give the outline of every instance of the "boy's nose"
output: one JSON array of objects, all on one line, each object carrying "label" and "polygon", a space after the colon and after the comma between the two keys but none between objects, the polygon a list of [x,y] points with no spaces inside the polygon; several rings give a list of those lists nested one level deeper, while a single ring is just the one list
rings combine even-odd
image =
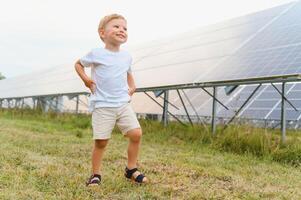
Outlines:
[{"label": "boy's nose", "polygon": [[119,34],[121,34],[125,36],[127,35],[126,32],[122,31],[120,31]]}]

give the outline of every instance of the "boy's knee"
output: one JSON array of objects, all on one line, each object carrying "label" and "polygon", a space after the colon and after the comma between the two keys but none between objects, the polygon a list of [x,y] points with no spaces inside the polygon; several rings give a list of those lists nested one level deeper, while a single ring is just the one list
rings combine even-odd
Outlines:
[{"label": "boy's knee", "polygon": [[95,140],[95,147],[100,149],[105,148],[108,142],[108,140]]},{"label": "boy's knee", "polygon": [[139,127],[138,129],[134,129],[130,131],[127,133],[127,137],[131,138],[129,139],[135,142],[139,142],[142,136],[142,131]]}]

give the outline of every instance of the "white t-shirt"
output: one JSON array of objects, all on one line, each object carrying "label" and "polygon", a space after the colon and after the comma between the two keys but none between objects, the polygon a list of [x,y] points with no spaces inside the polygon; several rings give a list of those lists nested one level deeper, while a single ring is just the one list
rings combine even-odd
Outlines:
[{"label": "white t-shirt", "polygon": [[130,97],[128,93],[127,73],[131,73],[131,67],[132,57],[127,51],[121,50],[117,52],[114,52],[104,48],[96,48],[91,50],[88,54],[80,59],[80,63],[85,67],[91,67],[91,78],[95,81],[96,85],[96,89],[95,93],[90,95],[89,102],[90,111],[94,111],[94,108],[105,107],[119,107],[126,103],[130,101]]}]

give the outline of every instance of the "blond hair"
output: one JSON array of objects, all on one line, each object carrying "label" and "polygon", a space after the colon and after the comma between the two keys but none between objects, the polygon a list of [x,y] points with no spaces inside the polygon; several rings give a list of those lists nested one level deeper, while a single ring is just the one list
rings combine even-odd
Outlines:
[{"label": "blond hair", "polygon": [[[98,28],[98,33],[99,33],[101,29],[102,31],[105,27],[111,20],[116,19],[122,19],[126,21],[126,20],[122,15],[116,14],[111,14],[109,15],[108,15],[102,18],[100,21]],[[103,40],[103,39],[100,35],[101,40]]]}]

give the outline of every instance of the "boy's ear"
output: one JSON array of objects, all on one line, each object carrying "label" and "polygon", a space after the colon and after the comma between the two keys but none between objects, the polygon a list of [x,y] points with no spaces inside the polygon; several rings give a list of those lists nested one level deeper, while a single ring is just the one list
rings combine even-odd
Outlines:
[{"label": "boy's ear", "polygon": [[102,38],[104,38],[104,29],[99,29],[98,32],[99,32],[99,36]]}]

